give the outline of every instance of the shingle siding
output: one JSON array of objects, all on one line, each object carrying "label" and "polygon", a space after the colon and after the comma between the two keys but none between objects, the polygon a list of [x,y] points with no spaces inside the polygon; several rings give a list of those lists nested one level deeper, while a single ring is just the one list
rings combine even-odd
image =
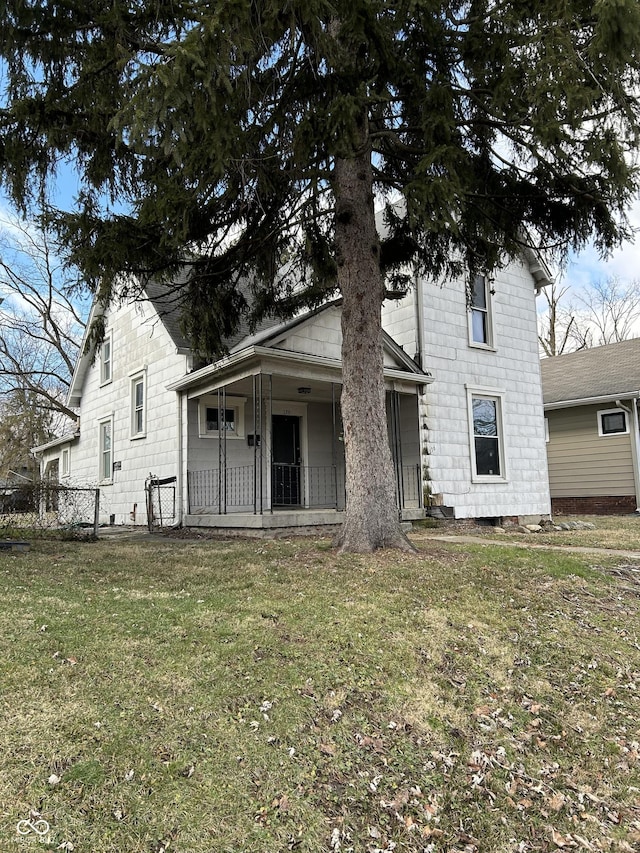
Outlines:
[{"label": "shingle siding", "polygon": [[[492,306],[495,351],[469,345],[466,294],[464,281],[454,281],[443,285],[424,281],[424,367],[435,379],[422,398],[421,415],[427,425],[426,438],[429,486],[445,506],[453,507],[456,518],[547,515],[550,510],[533,278],[523,264],[515,263],[496,274],[492,287],[494,291]],[[503,393],[504,460],[508,480],[489,483],[473,482],[467,401],[467,386],[492,389]],[[383,313],[383,325],[410,354],[417,348],[414,295],[413,291],[400,303],[387,303]]]}]

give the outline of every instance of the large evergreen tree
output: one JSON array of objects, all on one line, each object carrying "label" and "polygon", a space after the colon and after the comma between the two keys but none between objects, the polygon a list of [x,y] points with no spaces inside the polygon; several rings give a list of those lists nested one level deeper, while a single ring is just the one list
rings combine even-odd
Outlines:
[{"label": "large evergreen tree", "polygon": [[[343,297],[343,411],[347,473],[346,548],[362,549],[401,544],[384,414],[380,318],[386,276],[402,277],[410,266],[433,276],[489,270],[520,252],[525,234],[535,234],[542,245],[579,247],[592,235],[602,250],[615,245],[625,233],[625,209],[637,185],[632,159],[639,127],[640,4],[633,0],[378,0],[68,0],[7,0],[2,23],[6,89],[0,120],[1,178],[21,205],[65,157],[77,164],[83,187],[76,210],[58,218],[74,258],[102,299],[128,274],[171,277],[187,265],[189,270],[186,321],[196,347],[214,354],[242,311],[294,310],[299,304],[317,304],[338,289]],[[387,200],[385,238],[381,243],[374,222],[374,197]],[[253,282],[249,307],[241,280]]]}]

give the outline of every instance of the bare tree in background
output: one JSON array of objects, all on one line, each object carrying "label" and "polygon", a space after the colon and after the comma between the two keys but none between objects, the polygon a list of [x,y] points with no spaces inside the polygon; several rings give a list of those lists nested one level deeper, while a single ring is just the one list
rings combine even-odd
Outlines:
[{"label": "bare tree in background", "polygon": [[578,340],[584,340],[586,348],[620,342],[640,335],[640,280],[625,281],[615,276],[591,284],[580,294],[575,297],[573,310],[578,318],[577,324]]},{"label": "bare tree in background", "polygon": [[544,314],[539,318],[539,343],[545,356],[549,357],[563,354],[566,351],[571,351],[581,348],[575,346],[574,337],[576,318],[569,307],[561,306],[560,302],[570,290],[569,284],[561,287],[554,283],[548,287],[542,288],[541,292],[547,303],[547,308]]},{"label": "bare tree in background", "polygon": [[545,356],[555,356],[561,354],[623,341],[640,335],[640,280],[624,281],[615,275],[589,285],[578,294],[573,293],[570,284],[559,288],[556,284],[542,290],[548,306],[539,319],[539,341],[541,349]]},{"label": "bare tree in background", "polygon": [[5,405],[10,399],[12,406],[20,399],[29,401],[49,423],[52,434],[58,433],[77,420],[77,413],[67,407],[66,398],[82,338],[88,299],[81,293],[76,272],[65,267],[58,254],[55,241],[40,228],[17,219],[3,218],[0,222],[0,393]]}]

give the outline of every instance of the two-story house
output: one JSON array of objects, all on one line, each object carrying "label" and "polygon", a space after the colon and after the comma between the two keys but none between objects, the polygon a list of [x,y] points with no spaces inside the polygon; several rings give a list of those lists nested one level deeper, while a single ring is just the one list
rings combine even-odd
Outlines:
[{"label": "two-story house", "polygon": [[[245,331],[229,344],[229,356],[197,369],[180,327],[176,295],[164,287],[148,286],[145,298],[112,306],[105,313],[106,336],[97,351],[84,350],[75,370],[68,402],[80,410],[80,431],[38,449],[43,475],[56,470],[61,483],[100,486],[101,522],[120,524],[149,522],[248,530],[339,524],[344,506],[344,457],[340,417],[341,365],[340,300],[282,323],[271,322],[252,335]],[[440,285],[420,278],[405,298],[385,305],[383,341],[389,436],[395,467],[399,514],[413,520],[430,512],[458,519],[538,519],[550,513],[534,292],[550,280],[547,270],[533,254],[490,277],[477,277],[470,305],[463,280]]]}]

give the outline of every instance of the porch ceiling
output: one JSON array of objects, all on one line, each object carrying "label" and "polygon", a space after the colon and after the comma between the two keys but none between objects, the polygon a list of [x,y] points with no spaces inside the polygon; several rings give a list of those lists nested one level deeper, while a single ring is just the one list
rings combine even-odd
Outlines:
[{"label": "porch ceiling", "polygon": [[[302,378],[278,375],[272,375],[273,389],[273,399],[299,403],[313,402],[332,403],[332,382],[313,380]],[[253,395],[253,377],[249,376],[230,381],[224,385],[227,395],[241,396],[250,399]],[[267,397],[269,393],[269,376],[263,373],[263,397]],[[336,401],[340,398],[341,386],[336,383],[334,392]],[[309,389],[309,391],[300,392],[300,388]]]}]

